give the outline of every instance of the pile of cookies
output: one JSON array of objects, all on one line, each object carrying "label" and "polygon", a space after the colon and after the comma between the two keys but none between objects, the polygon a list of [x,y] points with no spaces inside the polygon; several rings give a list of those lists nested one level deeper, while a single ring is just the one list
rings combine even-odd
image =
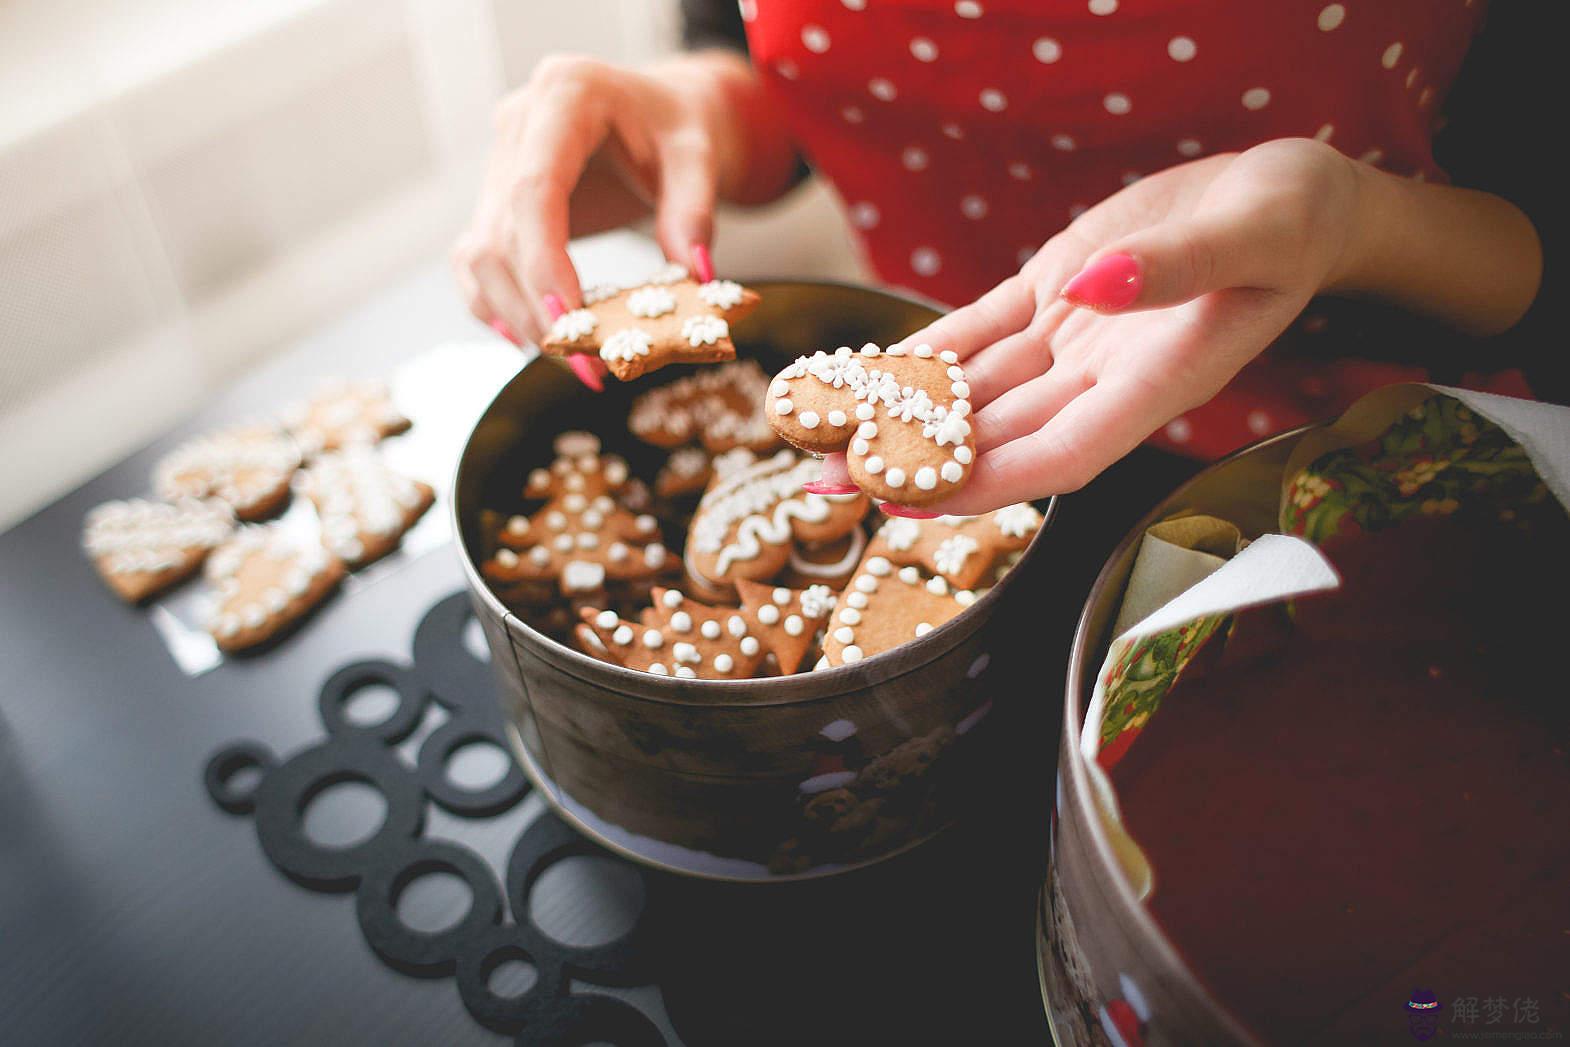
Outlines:
[{"label": "pile of cookies", "polygon": [[[208,627],[220,650],[235,651],[265,643],[319,604],[349,571],[388,554],[434,501],[433,488],[390,469],[374,447],[380,440],[408,429],[411,422],[397,411],[384,384],[336,381],[323,384],[313,398],[286,408],[279,424],[247,424],[196,437],[164,456],[154,467],[153,486],[159,500],[139,499],[105,502],[87,513],[82,545],[107,585],[127,602],[140,603],[165,591],[203,568],[216,597]],[[293,493],[312,503],[321,526],[314,540],[300,541],[269,520],[288,504]]]},{"label": "pile of cookies", "polygon": [[[878,518],[866,492],[824,495],[802,490],[821,468],[813,457],[785,445],[777,431],[783,391],[810,405],[837,390],[817,373],[836,366],[850,398],[844,406],[818,405],[792,417],[810,433],[815,419],[868,446],[850,450],[875,466],[871,442],[879,438],[890,460],[912,460],[908,479],[925,491],[925,460],[939,455],[965,469],[973,454],[963,378],[952,377],[946,354],[853,353],[848,349],[804,361],[796,376],[814,384],[784,390],[748,360],[703,369],[639,396],[627,415],[630,436],[670,453],[647,487],[591,433],[571,432],[556,438],[554,460],[540,463],[521,485],[519,506],[485,514],[481,572],[499,598],[531,625],[601,660],[653,674],[696,679],[737,680],[852,664],[924,636],[964,611],[1017,561],[1043,522],[1040,512],[1025,502],[978,517]],[[915,422],[902,432],[901,406],[914,402]],[[946,485],[948,472],[937,462],[929,468]],[[859,400],[850,381],[875,391]],[[921,435],[928,426],[942,430],[943,440]]]}]

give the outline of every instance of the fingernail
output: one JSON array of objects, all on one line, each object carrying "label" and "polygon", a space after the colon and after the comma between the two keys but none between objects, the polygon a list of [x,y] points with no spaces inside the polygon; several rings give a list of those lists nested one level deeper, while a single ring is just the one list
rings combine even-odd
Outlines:
[{"label": "fingernail", "polygon": [[1074,306],[1101,311],[1113,311],[1125,308],[1135,301],[1143,284],[1137,261],[1129,254],[1115,253],[1104,257],[1081,271],[1063,287],[1060,295]]},{"label": "fingernail", "polygon": [[498,318],[491,321],[489,327],[500,336],[516,345],[519,341],[508,324],[503,320]]},{"label": "fingernail", "polygon": [[560,296],[552,292],[543,295],[542,300],[544,305],[553,320],[558,319],[567,312],[564,302]]},{"label": "fingernail", "polygon": [[705,244],[695,243],[691,247],[691,255],[693,270],[701,282],[708,282],[714,280],[714,270],[709,248]]},{"label": "fingernail", "polygon": [[839,484],[822,481],[812,481],[801,484],[802,489],[809,493],[821,495],[842,495],[855,493],[860,489],[853,484]]},{"label": "fingernail", "polygon": [[940,514],[899,504],[885,502],[879,504],[878,508],[886,515],[897,517],[921,520],[937,518]]},{"label": "fingernail", "polygon": [[568,355],[567,360],[570,367],[583,384],[598,393],[604,391],[603,382],[594,365],[592,358],[586,354],[577,353]]}]

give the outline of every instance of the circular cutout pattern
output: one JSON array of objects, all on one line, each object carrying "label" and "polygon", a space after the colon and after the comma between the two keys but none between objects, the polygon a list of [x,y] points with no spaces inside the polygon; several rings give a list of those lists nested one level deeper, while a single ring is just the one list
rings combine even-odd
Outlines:
[{"label": "circular cutout pattern", "polygon": [[[441,972],[453,969],[462,944],[479,930],[499,924],[502,914],[502,901],[499,887],[485,862],[468,849],[446,843],[424,840],[366,871],[356,894],[356,911],[363,934],[377,955],[394,967],[408,971]],[[426,931],[409,925],[399,911],[399,898],[417,879],[434,874],[446,874],[462,880],[471,894],[468,909],[459,920],[442,930]]]},{"label": "circular cutout pattern", "polygon": [[[204,771],[204,784],[210,796],[219,807],[230,814],[248,814],[255,810],[255,794],[261,782],[275,765],[274,757],[266,748],[254,743],[239,743],[221,750],[209,759]],[[246,779],[252,776],[256,779],[247,785]]]},{"label": "circular cutout pattern", "polygon": [[[350,664],[338,670],[323,684],[318,703],[319,714],[325,727],[333,735],[364,735],[386,743],[396,743],[408,737],[419,724],[428,704],[428,693],[408,671],[385,661],[369,660]],[[397,699],[396,706],[384,718],[367,723],[357,722],[350,712],[362,690],[373,688],[389,690]]]}]

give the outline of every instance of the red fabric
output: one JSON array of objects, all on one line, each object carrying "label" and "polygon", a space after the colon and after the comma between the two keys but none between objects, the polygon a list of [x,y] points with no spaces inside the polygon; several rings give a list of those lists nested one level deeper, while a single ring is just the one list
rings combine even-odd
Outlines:
[{"label": "red fabric", "polygon": [[[783,106],[803,152],[840,192],[868,262],[885,281],[951,304],[969,302],[1007,276],[1074,216],[1139,176],[1197,157],[1288,136],[1319,137],[1346,153],[1398,173],[1442,180],[1430,147],[1437,113],[1480,21],[1482,5],[1462,0],[1281,0],[1238,2],[1184,0],[740,0],[754,63]],[[1165,445],[1207,458],[1297,422],[1323,417],[1367,389],[1360,368],[1295,364],[1275,377],[1267,354],[1208,406],[1180,420]]]}]

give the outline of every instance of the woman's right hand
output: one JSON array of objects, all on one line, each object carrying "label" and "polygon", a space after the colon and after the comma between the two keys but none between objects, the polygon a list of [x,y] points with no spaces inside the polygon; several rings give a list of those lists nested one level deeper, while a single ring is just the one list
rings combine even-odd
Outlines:
[{"label": "woman's right hand", "polygon": [[704,274],[716,200],[721,194],[745,200],[756,158],[748,155],[753,138],[742,121],[758,85],[744,58],[721,51],[681,57],[646,71],[629,70],[589,58],[553,57],[542,60],[528,84],[501,102],[496,117],[496,138],[474,218],[452,253],[458,284],[473,314],[518,342],[540,340],[557,314],[582,304],[581,286],[565,249],[569,238],[623,225],[653,210],[656,239],[667,257]]}]

